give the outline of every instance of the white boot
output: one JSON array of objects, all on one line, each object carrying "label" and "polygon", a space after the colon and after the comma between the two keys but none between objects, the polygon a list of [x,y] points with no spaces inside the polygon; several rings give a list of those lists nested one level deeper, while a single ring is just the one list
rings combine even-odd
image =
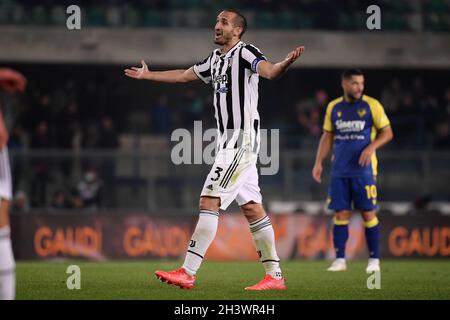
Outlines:
[{"label": "white boot", "polygon": [[345,271],[347,270],[346,261],[344,258],[336,258],[331,265],[327,270],[327,271],[336,272],[341,271]]},{"label": "white boot", "polygon": [[366,269],[366,273],[380,272],[380,260],[378,259],[373,258],[369,258],[368,265]]}]

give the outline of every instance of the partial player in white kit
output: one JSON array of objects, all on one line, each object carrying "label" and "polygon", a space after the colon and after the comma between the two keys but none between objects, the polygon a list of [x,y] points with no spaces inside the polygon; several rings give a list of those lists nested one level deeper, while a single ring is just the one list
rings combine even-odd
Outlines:
[{"label": "partial player in white kit", "polygon": [[275,64],[268,62],[265,56],[254,46],[240,41],[247,27],[246,17],[234,10],[224,10],[217,17],[215,28],[214,43],[222,46],[208,55],[206,59],[185,70],[174,70],[159,72],[150,71],[143,60],[141,68],[134,67],[126,70],[124,74],[132,78],[172,83],[183,83],[200,80],[207,84],[211,83],[214,92],[213,101],[218,131],[218,149],[215,161],[206,179],[201,193],[199,205],[200,212],[198,222],[190,242],[182,268],[172,271],[155,271],[156,276],[163,281],[184,288],[191,288],[195,286],[196,274],[208,248],[215,236],[218,224],[219,210],[226,210],[233,200],[237,202],[248,221],[257,251],[267,275],[257,284],[244,289],[249,290],[282,290],[286,288],[279,264],[279,258],[276,251],[274,233],[270,220],[263,208],[256,165],[260,144],[260,120],[258,110],[258,88],[259,76],[268,79],[274,79],[282,75],[288,68],[304,51],[304,47],[298,47],[288,54],[284,60]]},{"label": "partial player in white kit", "polygon": [[15,296],[15,263],[12,251],[9,221],[9,209],[12,196],[12,188],[8,149],[6,145],[8,135],[1,110],[0,111],[0,300],[12,300]]},{"label": "partial player in white kit", "polygon": [[8,135],[8,132],[5,125],[3,117],[3,113],[0,109],[0,199],[10,201],[12,198],[12,187],[10,167],[9,159],[8,148],[6,144]]},{"label": "partial player in white kit", "polygon": [[[12,250],[9,217],[9,210],[12,197],[12,185],[11,174],[7,144],[9,134],[5,122],[1,101],[0,102],[0,300],[11,300],[15,298],[15,262]],[[4,91],[8,94],[13,94],[17,92],[21,92],[25,89],[26,83],[25,77],[16,71],[8,68],[0,68],[0,90]]]}]

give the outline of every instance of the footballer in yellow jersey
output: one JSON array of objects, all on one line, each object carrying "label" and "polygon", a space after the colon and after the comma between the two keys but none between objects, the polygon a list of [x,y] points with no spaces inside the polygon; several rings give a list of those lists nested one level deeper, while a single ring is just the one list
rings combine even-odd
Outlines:
[{"label": "footballer in yellow jersey", "polygon": [[364,88],[364,75],[359,69],[346,70],[342,75],[341,83],[343,91],[343,96],[331,101],[327,108],[323,128],[323,132],[317,152],[315,164],[312,173],[313,177],[317,182],[321,182],[322,163],[332,149],[332,167],[328,198],[329,208],[335,211],[333,233],[333,240],[336,252],[336,259],[328,270],[333,271],[346,271],[345,252],[345,247],[348,237],[348,226],[350,213],[354,209],[360,211],[365,222],[365,232],[370,257],[367,272],[379,271],[379,239],[380,227],[375,211],[377,207],[377,191],[375,181],[377,173],[377,165],[376,150],[391,140],[393,135],[389,120],[382,106],[378,100],[363,94]]}]

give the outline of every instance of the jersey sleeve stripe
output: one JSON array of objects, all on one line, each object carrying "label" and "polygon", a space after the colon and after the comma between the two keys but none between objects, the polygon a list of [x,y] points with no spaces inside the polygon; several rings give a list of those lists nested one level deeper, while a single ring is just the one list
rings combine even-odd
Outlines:
[{"label": "jersey sleeve stripe", "polygon": [[257,56],[252,52],[245,47],[242,50],[241,55],[243,59],[245,59],[250,65],[256,58],[257,60]]},{"label": "jersey sleeve stripe", "polygon": [[201,75],[198,71],[198,69],[197,71],[195,66],[194,65],[193,70],[194,72],[197,77],[202,81],[207,84],[208,83],[209,83],[208,79],[202,76]]},{"label": "jersey sleeve stripe", "polygon": [[198,63],[193,66],[193,69],[195,73],[199,79],[208,84],[211,80],[210,67],[211,53],[204,61]]},{"label": "jersey sleeve stripe", "polygon": [[259,58],[264,59],[262,60],[267,60],[266,58],[258,48],[253,45],[249,44],[250,45],[245,46],[245,49],[249,50],[254,55]]}]

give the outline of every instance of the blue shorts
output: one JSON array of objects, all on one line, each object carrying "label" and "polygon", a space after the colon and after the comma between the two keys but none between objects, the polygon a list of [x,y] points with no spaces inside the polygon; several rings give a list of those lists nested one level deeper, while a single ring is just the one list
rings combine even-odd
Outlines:
[{"label": "blue shorts", "polygon": [[353,210],[353,209],[365,211],[375,210],[377,207],[377,191],[375,183],[375,178],[372,176],[365,176],[361,177],[332,177],[330,184],[328,198],[329,208],[337,212],[344,210]]}]

